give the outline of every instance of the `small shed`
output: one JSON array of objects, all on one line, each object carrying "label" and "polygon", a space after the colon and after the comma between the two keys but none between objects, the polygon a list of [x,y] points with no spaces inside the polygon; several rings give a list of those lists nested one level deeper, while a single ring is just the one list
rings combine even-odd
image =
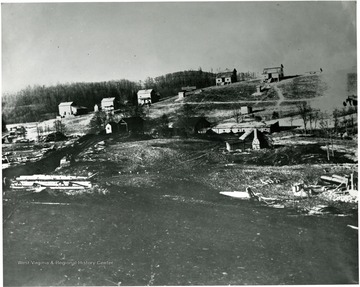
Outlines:
[{"label": "small shed", "polygon": [[183,99],[184,97],[189,96],[195,94],[196,88],[196,86],[189,86],[187,87],[182,87],[180,92],[178,92],[179,99]]},{"label": "small shed", "polygon": [[119,125],[115,122],[108,122],[110,123],[106,124],[105,129],[106,134],[109,134],[117,132],[119,129]]},{"label": "small shed", "polygon": [[252,113],[252,107],[248,106],[242,106],[240,109],[241,114],[248,114]]}]

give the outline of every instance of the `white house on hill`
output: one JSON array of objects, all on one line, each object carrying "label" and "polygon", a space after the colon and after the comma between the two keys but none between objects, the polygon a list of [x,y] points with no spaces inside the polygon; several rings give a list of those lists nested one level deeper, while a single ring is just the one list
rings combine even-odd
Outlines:
[{"label": "white house on hill", "polygon": [[139,90],[137,94],[138,102],[139,105],[151,105],[152,101],[152,97],[155,92],[153,89],[147,89],[143,90]]},{"label": "white house on hill", "polygon": [[115,109],[115,97],[110,97],[112,98],[103,98],[101,102],[101,106],[102,110],[107,111],[111,111]]},{"label": "white house on hill", "polygon": [[227,69],[225,71],[221,72],[216,75],[216,85],[219,86],[224,85],[228,85],[232,83],[237,82],[237,72],[235,68],[233,71],[231,71]]},{"label": "white house on hill", "polygon": [[60,116],[63,117],[80,115],[88,113],[87,112],[87,108],[82,106],[78,106],[73,102],[63,102],[58,105],[59,113]]},{"label": "white house on hill", "polygon": [[269,81],[270,81],[273,79],[277,81],[280,81],[284,76],[284,68],[282,64],[280,67],[278,67],[264,68],[263,73],[263,79]]},{"label": "white house on hill", "polygon": [[63,102],[58,105],[59,113],[60,116],[63,117],[69,116],[74,114],[74,110],[73,107],[75,107],[75,103],[73,102]]}]

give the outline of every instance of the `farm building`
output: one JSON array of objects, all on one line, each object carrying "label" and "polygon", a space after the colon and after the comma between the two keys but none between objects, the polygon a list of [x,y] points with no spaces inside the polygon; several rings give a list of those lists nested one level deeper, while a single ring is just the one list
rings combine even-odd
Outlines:
[{"label": "farm building", "polygon": [[215,126],[211,128],[214,132],[218,134],[227,133],[240,133],[249,131],[254,129],[255,128],[262,132],[270,133],[277,132],[280,130],[279,123],[278,121],[258,122],[252,121],[250,122],[244,122],[238,123],[234,122],[222,123]]},{"label": "farm building", "polygon": [[72,107],[76,105],[75,104],[74,102],[63,102],[58,105],[59,113],[60,116],[63,117],[71,115],[75,114],[73,112],[73,111]]},{"label": "farm building", "polygon": [[196,86],[189,87],[189,86],[187,87],[182,87],[180,92],[178,93],[179,99],[183,99],[184,97],[189,96],[194,94],[196,90]]},{"label": "farm building", "polygon": [[58,105],[59,113],[60,116],[63,117],[80,115],[85,114],[87,113],[87,109],[86,107],[78,106],[73,102],[63,102]]},{"label": "farm building", "polygon": [[124,118],[119,121],[119,129],[122,133],[123,132],[142,133],[144,129],[144,120],[140,117],[131,117],[127,118]]},{"label": "farm building", "polygon": [[198,134],[198,133],[202,134],[206,133],[209,128],[210,128],[211,124],[209,121],[207,121],[205,117],[191,117],[179,122],[171,122],[169,123],[169,127],[172,131],[172,133],[176,135],[183,134]]},{"label": "farm building", "polygon": [[221,72],[216,75],[216,86],[227,85],[231,84],[232,83],[237,82],[237,72],[235,68],[233,71],[231,71],[227,69],[225,71]]},{"label": "farm building", "polygon": [[283,65],[282,65],[279,67],[264,68],[263,73],[263,79],[270,82],[273,80],[280,81],[284,76]]},{"label": "farm building", "polygon": [[115,97],[110,97],[112,98],[103,98],[101,102],[101,107],[103,111],[111,111],[117,109],[117,103]]},{"label": "farm building", "polygon": [[138,101],[138,105],[150,105],[153,103],[157,102],[158,98],[158,94],[152,89],[146,89],[144,90],[139,90],[137,94]]}]

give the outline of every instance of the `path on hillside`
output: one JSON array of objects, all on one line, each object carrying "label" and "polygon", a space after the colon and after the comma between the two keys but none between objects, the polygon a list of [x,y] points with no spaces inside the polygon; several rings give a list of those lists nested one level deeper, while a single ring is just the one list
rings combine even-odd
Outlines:
[{"label": "path on hillside", "polygon": [[[277,84],[274,84],[273,87],[275,91],[276,91],[279,98],[279,100],[277,102],[276,107],[280,107],[280,104],[284,101],[286,100],[282,92],[277,86]],[[293,101],[295,100],[290,100]]]}]

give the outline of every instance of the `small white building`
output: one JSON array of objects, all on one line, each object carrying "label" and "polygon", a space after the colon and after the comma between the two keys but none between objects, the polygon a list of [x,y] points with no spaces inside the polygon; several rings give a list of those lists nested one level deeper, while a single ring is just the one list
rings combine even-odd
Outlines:
[{"label": "small white building", "polygon": [[111,134],[112,132],[112,128],[111,124],[108,123],[105,127],[106,134]]},{"label": "small white building", "polygon": [[107,111],[111,111],[115,109],[115,97],[110,97],[112,98],[103,98],[101,102],[101,106],[102,110]]},{"label": "small white building", "polygon": [[241,114],[248,114],[252,113],[252,107],[248,106],[242,106],[240,109]]}]

